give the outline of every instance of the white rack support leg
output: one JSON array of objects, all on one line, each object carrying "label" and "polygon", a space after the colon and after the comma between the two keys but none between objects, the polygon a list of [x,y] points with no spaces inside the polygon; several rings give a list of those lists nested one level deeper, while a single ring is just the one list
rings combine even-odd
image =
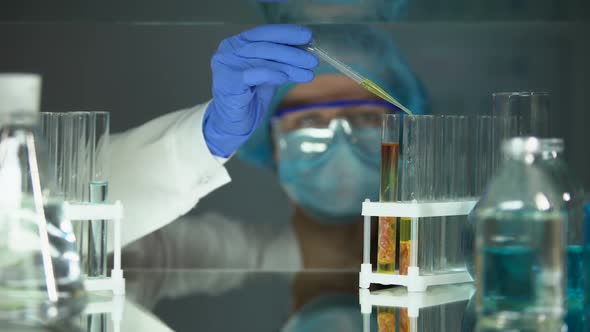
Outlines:
[{"label": "white rack support leg", "polygon": [[[361,266],[361,271],[359,275],[359,283],[361,288],[369,288],[371,282],[369,277],[372,272],[372,266],[370,261],[371,251],[370,253],[371,241],[371,216],[364,216],[363,253],[363,262]],[[364,202],[371,202],[368,199]]]},{"label": "white rack support leg", "polygon": [[64,215],[66,219],[75,222],[91,220],[103,220],[113,223],[113,247],[114,262],[110,277],[101,277],[87,278],[84,282],[86,290],[91,292],[102,291],[111,291],[116,295],[121,295],[125,294],[125,281],[121,267],[121,222],[123,215],[123,206],[119,200],[113,204],[101,204],[91,203],[75,204],[64,202]]}]

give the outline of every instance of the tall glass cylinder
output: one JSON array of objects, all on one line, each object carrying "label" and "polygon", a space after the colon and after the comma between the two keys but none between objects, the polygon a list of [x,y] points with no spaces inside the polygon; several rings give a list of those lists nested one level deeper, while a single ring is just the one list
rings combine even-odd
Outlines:
[{"label": "tall glass cylinder", "polygon": [[[550,114],[550,97],[548,93],[544,92],[498,92],[492,94],[493,100],[493,111],[495,116],[508,116],[517,118],[516,136],[521,136],[550,137],[550,125],[551,121]],[[509,138],[513,133],[509,131],[504,131],[504,139]]]},{"label": "tall glass cylinder", "polygon": [[[402,116],[398,114],[385,114],[383,118],[381,150],[380,197],[380,202],[393,202],[398,200],[398,168],[400,148],[400,139]],[[389,273],[394,273],[396,270],[398,248],[397,247],[397,218],[393,217],[379,217],[378,238],[378,258],[377,266],[378,272]]]}]

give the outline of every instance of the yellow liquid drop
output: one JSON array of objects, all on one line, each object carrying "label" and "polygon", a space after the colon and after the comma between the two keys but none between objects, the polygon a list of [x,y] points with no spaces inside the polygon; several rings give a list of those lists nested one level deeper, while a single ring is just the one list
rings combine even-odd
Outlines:
[{"label": "yellow liquid drop", "polygon": [[368,79],[362,80],[359,84],[367,90],[386,101],[400,108],[406,113],[411,116],[413,116],[413,113],[385,91],[375,83]]}]

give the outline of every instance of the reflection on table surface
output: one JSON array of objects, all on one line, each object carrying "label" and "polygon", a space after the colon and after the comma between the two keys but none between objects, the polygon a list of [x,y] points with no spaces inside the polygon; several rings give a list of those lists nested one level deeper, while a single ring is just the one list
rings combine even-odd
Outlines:
[{"label": "reflection on table surface", "polygon": [[466,313],[467,302],[471,299],[475,291],[475,286],[471,283],[435,286],[428,288],[426,292],[409,292],[404,288],[398,287],[375,291],[360,289],[360,303],[364,321],[363,332],[374,331],[373,324],[380,331],[470,331],[472,326],[463,326],[464,317]]},{"label": "reflection on table surface", "polygon": [[263,272],[232,270],[157,270],[137,269],[126,271],[127,293],[124,298],[93,296],[84,314],[68,322],[61,322],[49,328],[32,328],[0,326],[0,331],[65,331],[88,332],[145,331],[156,332],[181,331],[327,331],[382,331],[400,332],[407,331],[468,332],[475,330],[475,314],[473,304],[474,287],[472,283],[431,287],[425,293],[409,293],[403,288],[395,288],[364,290],[358,288],[358,272],[323,271],[290,273],[284,272]]}]

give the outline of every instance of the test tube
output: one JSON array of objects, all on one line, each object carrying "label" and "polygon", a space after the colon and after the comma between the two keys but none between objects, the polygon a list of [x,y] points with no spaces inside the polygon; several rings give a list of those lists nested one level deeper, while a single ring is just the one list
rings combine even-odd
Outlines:
[{"label": "test tube", "polygon": [[[42,113],[41,131],[47,142],[50,154],[49,158],[60,193],[64,200],[77,203],[101,203],[105,201],[107,193],[108,173],[109,112],[63,112],[61,113]],[[83,222],[77,221],[73,225],[77,249],[81,257],[83,273],[90,277],[106,276],[106,247],[107,225],[106,221],[91,221]]]},{"label": "test tube", "polygon": [[[400,186],[400,201],[421,202],[431,199],[434,186],[432,178],[434,155],[435,151],[433,145],[436,136],[433,131],[433,115],[416,115],[412,117],[405,117],[403,124],[402,154],[403,158]],[[400,228],[400,272],[407,272],[408,266],[419,266],[421,272],[432,273],[432,237],[431,226],[427,218],[422,219],[416,218],[402,218]]]},{"label": "test tube", "polygon": [[[430,201],[436,199],[435,190],[435,181],[436,183],[435,172],[436,168],[439,164],[436,159],[436,149],[439,149],[442,142],[436,141],[437,137],[438,129],[436,125],[437,116],[425,116],[418,120],[418,124],[421,128],[422,135],[424,139],[420,145],[423,152],[422,157],[425,164],[423,176],[418,180],[420,190],[416,193],[419,201]],[[435,230],[438,226],[438,218],[435,217],[431,218],[423,218],[420,222],[421,237],[418,241],[418,254],[422,254],[423,261],[419,263],[421,274],[433,274],[435,267],[435,255],[441,245],[436,240]]]},{"label": "test tube", "polygon": [[[445,177],[447,183],[444,195],[444,199],[451,200],[457,200],[467,198],[470,194],[470,183],[471,179],[469,175],[468,160],[469,141],[471,137],[468,133],[469,120],[464,116],[448,116],[445,122],[446,130],[445,139],[448,139],[448,143],[444,143],[449,149],[448,155],[445,161],[447,172]],[[441,259],[444,265],[442,271],[461,271],[465,270],[465,261],[461,246],[461,239],[462,231],[467,221],[467,216],[450,216],[443,218],[443,246]]]},{"label": "test tube", "polygon": [[[110,130],[109,125],[110,116],[108,112],[91,112],[89,116],[90,130],[87,149],[89,158],[88,168],[89,172],[88,190],[90,203],[103,203],[107,201],[108,185],[108,173],[109,161],[108,157],[109,139]],[[88,256],[92,258],[89,262],[88,267],[88,275],[92,277],[97,276],[106,276],[107,268],[106,264],[107,260],[107,222],[103,220],[89,221],[88,230]]]},{"label": "test tube", "polygon": [[[385,114],[383,118],[382,132],[381,153],[380,196],[380,202],[392,202],[398,200],[398,182],[400,143],[400,135],[402,116],[398,114]],[[377,271],[383,273],[393,273],[396,271],[397,255],[397,217],[379,217],[378,236],[378,254]]]},{"label": "test tube", "polygon": [[493,133],[497,126],[497,118],[490,116],[478,116],[473,119],[475,123],[473,134],[474,140],[472,158],[475,172],[474,173],[473,194],[477,197],[482,194],[494,170],[494,155],[500,152],[498,144],[495,144],[494,140]]},{"label": "test tube", "polygon": [[57,188],[60,192],[52,194],[57,195],[61,194],[61,187],[58,181],[59,158],[60,154],[59,133],[60,113],[44,112],[40,112],[40,125],[41,137],[45,138],[48,160],[48,168],[53,181],[54,181]]},{"label": "test tube", "polygon": [[398,324],[398,309],[393,307],[386,307],[378,306],[376,312],[377,310],[377,321],[376,326],[379,331],[395,331]]}]

